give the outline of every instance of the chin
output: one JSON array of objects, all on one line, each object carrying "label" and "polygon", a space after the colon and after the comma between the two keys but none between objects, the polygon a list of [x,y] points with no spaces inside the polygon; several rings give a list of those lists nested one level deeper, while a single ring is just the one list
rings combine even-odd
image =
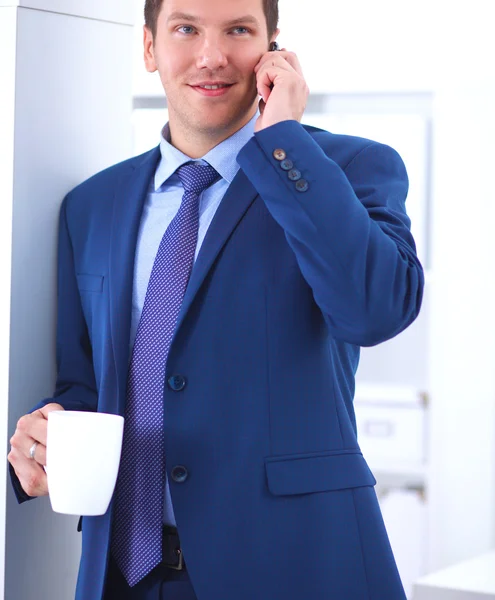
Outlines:
[{"label": "chin", "polygon": [[248,113],[242,113],[244,114],[214,115],[204,116],[197,121],[197,127],[198,129],[213,135],[227,132],[246,117]]}]

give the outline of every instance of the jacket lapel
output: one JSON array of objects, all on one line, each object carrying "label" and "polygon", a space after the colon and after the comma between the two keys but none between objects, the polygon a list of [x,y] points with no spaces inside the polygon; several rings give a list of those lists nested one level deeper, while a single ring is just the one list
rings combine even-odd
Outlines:
[{"label": "jacket lapel", "polygon": [[257,192],[243,171],[239,170],[232,183],[229,187],[219,206],[208,230],[193,268],[183,301],[178,319],[176,332],[180,327],[189,309],[194,298],[205,278],[213,263],[234,229],[246,212],[257,196]]},{"label": "jacket lapel", "polygon": [[[122,178],[115,193],[111,239],[109,278],[111,336],[117,374],[117,392],[119,412],[124,415],[129,355],[132,299],[136,245],[144,202],[160,156],[159,147],[144,156],[140,163],[131,166]],[[243,172],[239,170],[218,208],[206,236],[191,274],[178,319],[176,332],[183,321],[194,298],[213,263],[234,229],[256,197],[257,192]]]},{"label": "jacket lapel", "polygon": [[160,156],[159,146],[131,165],[121,179],[115,192],[111,233],[109,279],[110,313],[111,334],[117,374],[117,393],[119,412],[124,414],[127,374],[128,369],[134,268],[136,246],[143,206]]}]

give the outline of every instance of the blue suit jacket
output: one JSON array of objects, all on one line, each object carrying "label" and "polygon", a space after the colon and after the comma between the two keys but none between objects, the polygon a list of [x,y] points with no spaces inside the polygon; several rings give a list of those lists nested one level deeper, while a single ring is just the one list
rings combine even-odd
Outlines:
[{"label": "blue suit jacket", "polygon": [[[243,149],[237,158],[241,168],[218,209],[194,267],[169,355],[165,382],[174,375],[184,376],[188,385],[179,393],[165,383],[165,454],[176,518],[190,575],[199,600],[400,600],[404,595],[374,491],[375,480],[359,450],[352,401],[360,346],[373,345],[395,336],[416,318],[420,307],[424,280],[404,206],[408,183],[403,161],[392,148],[359,138],[335,135],[288,121],[259,132]],[[58,301],[58,377],[54,399],[66,408],[124,414],[135,247],[143,203],[160,155],[157,149],[97,174],[71,192],[62,205],[60,223]],[[104,516],[82,519],[83,548],[76,599],[101,600],[108,556],[112,506]],[[282,148],[310,186],[300,193],[273,152]],[[169,475],[176,464],[186,466],[189,478],[178,484]],[[19,500],[27,499],[18,488]]]}]

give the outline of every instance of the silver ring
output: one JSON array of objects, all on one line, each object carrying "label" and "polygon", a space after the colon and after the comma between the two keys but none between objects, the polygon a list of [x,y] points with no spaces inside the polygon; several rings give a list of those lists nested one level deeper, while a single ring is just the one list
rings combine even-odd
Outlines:
[{"label": "silver ring", "polygon": [[37,447],[39,443],[36,440],[31,447],[29,452],[30,458],[34,460],[35,459],[35,455],[36,447]]}]

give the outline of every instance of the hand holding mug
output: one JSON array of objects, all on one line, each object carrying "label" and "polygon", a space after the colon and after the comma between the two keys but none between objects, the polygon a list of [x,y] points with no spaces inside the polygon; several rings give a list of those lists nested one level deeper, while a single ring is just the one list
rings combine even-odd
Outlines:
[{"label": "hand holding mug", "polygon": [[47,434],[48,416],[50,412],[63,410],[62,406],[56,403],[51,403],[32,413],[19,418],[15,432],[10,441],[11,449],[8,455],[8,459],[18,478],[25,493],[32,497],[48,495],[47,475],[43,467],[46,466],[46,456]]}]

